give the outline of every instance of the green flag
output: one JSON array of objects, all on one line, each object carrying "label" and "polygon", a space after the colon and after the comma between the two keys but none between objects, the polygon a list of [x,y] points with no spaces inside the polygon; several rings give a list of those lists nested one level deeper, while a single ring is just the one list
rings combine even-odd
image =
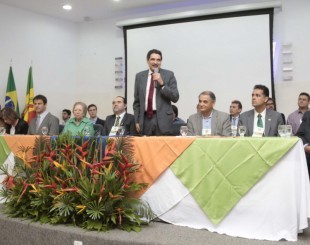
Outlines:
[{"label": "green flag", "polygon": [[10,107],[15,110],[18,114],[18,115],[20,114],[19,109],[17,94],[16,88],[15,85],[14,78],[13,74],[12,67],[10,67],[8,79],[7,86],[5,101],[5,107]]}]

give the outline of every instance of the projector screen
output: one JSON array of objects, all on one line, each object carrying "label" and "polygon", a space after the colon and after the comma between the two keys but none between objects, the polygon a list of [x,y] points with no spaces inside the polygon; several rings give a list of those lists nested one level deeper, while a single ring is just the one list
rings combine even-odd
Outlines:
[{"label": "projector screen", "polygon": [[272,29],[273,9],[264,9],[266,10],[240,12],[239,14],[206,16],[193,20],[184,19],[173,23],[154,23],[147,25],[132,26],[124,27],[126,62],[126,96],[128,103],[128,112],[133,113],[132,107],[134,96],[135,73],[148,69],[146,57],[148,51],[152,49],[159,49],[162,53],[162,68],[173,71],[177,80],[180,98],[176,105],[179,110],[179,117],[186,121],[191,114],[196,113],[196,107],[198,103],[198,96],[202,91],[209,90],[213,91],[216,96],[215,109],[228,112],[231,101],[237,99],[243,104],[243,111],[251,109],[251,96],[254,84],[265,84],[270,90],[270,96],[273,96],[272,45]]}]

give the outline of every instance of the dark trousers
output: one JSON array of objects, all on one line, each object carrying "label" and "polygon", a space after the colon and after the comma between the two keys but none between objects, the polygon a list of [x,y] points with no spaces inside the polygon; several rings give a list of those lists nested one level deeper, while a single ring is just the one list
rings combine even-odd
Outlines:
[{"label": "dark trousers", "polygon": [[144,135],[149,136],[159,136],[163,135],[159,128],[157,120],[157,116],[155,111],[152,118],[148,118],[146,114],[144,116],[143,133]]}]

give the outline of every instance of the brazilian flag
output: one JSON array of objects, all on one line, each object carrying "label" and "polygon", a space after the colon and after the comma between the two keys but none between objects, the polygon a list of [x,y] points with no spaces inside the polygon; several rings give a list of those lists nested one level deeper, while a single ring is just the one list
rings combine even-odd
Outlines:
[{"label": "brazilian flag", "polygon": [[12,67],[10,67],[8,79],[7,86],[5,101],[5,107],[10,107],[16,111],[18,115],[20,115],[18,102],[17,93],[15,85],[14,78],[13,74]]}]

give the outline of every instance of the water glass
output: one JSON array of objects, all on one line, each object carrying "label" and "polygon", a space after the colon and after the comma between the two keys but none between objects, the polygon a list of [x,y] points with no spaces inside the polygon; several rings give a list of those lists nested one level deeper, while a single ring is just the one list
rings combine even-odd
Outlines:
[{"label": "water glass", "polygon": [[117,131],[117,135],[119,136],[123,136],[125,132],[125,127],[123,126],[119,126]]},{"label": "water glass", "polygon": [[284,136],[289,137],[292,135],[292,126],[290,125],[286,125],[285,124],[286,128],[285,134],[287,134]]},{"label": "water glass", "polygon": [[240,127],[239,125],[239,129],[238,127],[240,137],[244,137],[244,136],[246,132],[246,126],[241,125]]},{"label": "water glass", "polygon": [[43,126],[41,130],[41,131],[43,135],[47,135],[48,133],[48,127],[44,126]]},{"label": "water glass", "polygon": [[180,128],[180,132],[181,136],[187,136],[188,132],[188,127],[186,126],[181,126]]},{"label": "water glass", "polygon": [[86,136],[89,136],[90,134],[90,130],[89,126],[85,126],[83,130],[83,134]]},{"label": "water glass", "polygon": [[280,136],[281,137],[286,137],[287,134],[286,133],[287,129],[286,131],[286,125],[279,125],[278,128],[278,133]]},{"label": "water glass", "polygon": [[0,135],[5,135],[6,129],[5,127],[0,127]]},{"label": "water glass", "polygon": [[237,126],[233,125],[231,127],[232,136],[235,137],[237,134]]}]

